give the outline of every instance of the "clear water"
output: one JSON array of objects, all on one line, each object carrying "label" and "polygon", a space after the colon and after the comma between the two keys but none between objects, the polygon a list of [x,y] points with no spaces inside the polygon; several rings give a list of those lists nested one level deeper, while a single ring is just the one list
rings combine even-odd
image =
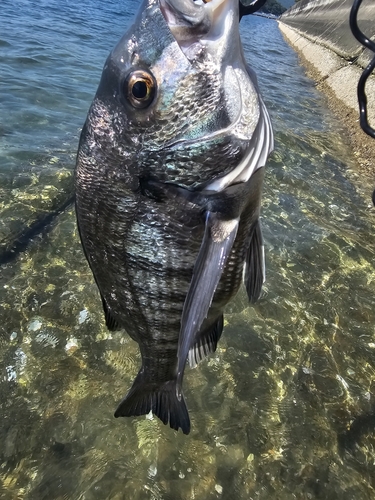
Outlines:
[{"label": "clear water", "polygon": [[[267,250],[267,280],[262,298],[254,307],[249,307],[242,292],[227,310],[225,331],[216,354],[194,370],[186,370],[185,392],[193,427],[189,437],[175,432],[155,419],[113,419],[113,411],[137,373],[140,360],[137,347],[122,331],[110,335],[104,325],[99,296],[79,242],[72,208],[59,217],[48,235],[36,238],[28,250],[0,269],[0,498],[6,500],[98,500],[323,499],[358,500],[375,498],[375,257],[374,209],[370,207],[371,180],[360,177],[343,131],[327,109],[326,102],[298,65],[297,57],[283,40],[274,21],[252,17],[241,21],[246,55],[257,72],[276,132],[276,150],[267,168],[262,217]],[[57,194],[67,197],[72,186],[59,181],[72,175],[79,131],[92,98],[108,51],[124,31],[139,2],[97,2],[2,0],[0,15],[0,130],[1,220],[26,224]],[[8,223],[3,223],[4,238],[9,238]]]},{"label": "clear water", "polygon": [[9,249],[17,236],[45,214],[58,208],[73,190],[72,169],[75,159],[79,131],[85,119],[89,105],[95,92],[106,57],[134,15],[138,2],[117,2],[113,0],[78,2],[71,0],[1,0],[0,7],[0,261],[2,251]]}]

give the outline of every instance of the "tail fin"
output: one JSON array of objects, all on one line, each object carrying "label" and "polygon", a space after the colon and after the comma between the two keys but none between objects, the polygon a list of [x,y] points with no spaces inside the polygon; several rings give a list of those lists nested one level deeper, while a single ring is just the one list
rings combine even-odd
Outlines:
[{"label": "tail fin", "polygon": [[190,420],[183,394],[180,401],[177,396],[176,385],[176,380],[170,380],[160,385],[158,385],[146,379],[141,369],[128,393],[118,406],[114,415],[117,418],[121,416],[137,416],[147,414],[152,410],[153,414],[157,416],[165,425],[169,423],[171,428],[177,430],[181,428],[184,434],[189,434],[190,430]]}]

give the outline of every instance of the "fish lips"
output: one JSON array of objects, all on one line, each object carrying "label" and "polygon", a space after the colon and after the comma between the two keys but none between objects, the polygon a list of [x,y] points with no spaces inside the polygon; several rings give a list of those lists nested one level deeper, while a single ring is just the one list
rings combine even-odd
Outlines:
[{"label": "fish lips", "polygon": [[190,60],[196,59],[204,46],[205,52],[211,53],[216,61],[223,60],[225,56],[231,48],[233,44],[237,46],[239,17],[239,5],[237,0],[199,0],[196,2],[192,0],[159,0],[160,9],[174,38],[187,58]]}]

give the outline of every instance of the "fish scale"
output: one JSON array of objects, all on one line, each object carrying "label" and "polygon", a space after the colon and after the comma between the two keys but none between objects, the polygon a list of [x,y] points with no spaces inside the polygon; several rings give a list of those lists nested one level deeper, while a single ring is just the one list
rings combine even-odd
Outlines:
[{"label": "fish scale", "polygon": [[152,412],[174,429],[189,433],[190,421],[182,389],[183,378],[187,360],[192,367],[215,350],[223,329],[223,309],[237,292],[244,277],[249,300],[255,301],[259,296],[264,278],[263,245],[259,221],[264,162],[274,144],[268,115],[259,95],[256,79],[244,60],[238,30],[238,3],[234,0],[215,0],[197,5],[190,0],[145,0],[134,23],[111,53],[104,67],[101,81],[81,134],[75,174],[77,222],[84,250],[101,294],[107,327],[111,330],[123,329],[139,344],[142,366],[130,389],[116,410],[115,416],[136,416]]}]

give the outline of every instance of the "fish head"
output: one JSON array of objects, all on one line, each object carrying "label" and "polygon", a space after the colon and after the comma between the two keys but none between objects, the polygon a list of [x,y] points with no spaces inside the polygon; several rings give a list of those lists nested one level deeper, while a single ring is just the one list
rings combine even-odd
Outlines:
[{"label": "fish head", "polygon": [[[241,45],[239,31],[239,0],[212,0],[206,3],[201,0],[145,0],[134,23],[112,51],[105,64],[100,84],[88,117],[81,144],[82,149],[89,144],[100,150],[100,156],[106,155],[111,158],[110,166],[120,175],[138,177],[152,173],[159,179],[190,187],[206,184],[236,166],[244,155],[259,119],[259,103],[256,85],[249,76]],[[230,158],[223,171],[222,156]],[[202,162],[209,167],[202,170]]]}]

